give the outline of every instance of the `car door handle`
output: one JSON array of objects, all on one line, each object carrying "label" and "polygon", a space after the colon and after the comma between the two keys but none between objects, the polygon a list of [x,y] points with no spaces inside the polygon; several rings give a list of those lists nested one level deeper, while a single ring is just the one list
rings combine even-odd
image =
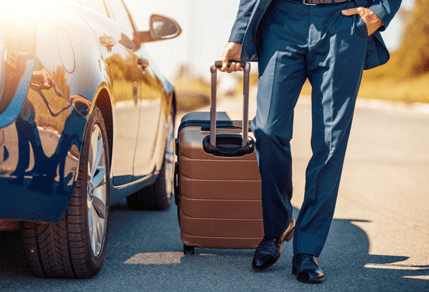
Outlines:
[{"label": "car door handle", "polygon": [[116,45],[117,45],[117,42],[115,38],[111,36],[104,35],[104,36],[99,37],[101,46],[106,47],[109,53],[110,51],[111,53],[111,48]]}]

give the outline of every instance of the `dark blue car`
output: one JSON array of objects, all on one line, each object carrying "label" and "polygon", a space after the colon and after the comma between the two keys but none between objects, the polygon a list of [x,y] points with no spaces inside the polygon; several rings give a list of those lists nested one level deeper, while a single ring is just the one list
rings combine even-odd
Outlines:
[{"label": "dark blue car", "polygon": [[156,68],[144,48],[144,43],[173,38],[182,33],[177,23],[165,16],[151,15],[149,31],[140,31],[136,29],[128,9],[122,0],[104,0],[34,1],[1,1],[0,8],[0,231],[22,229],[24,247],[30,266],[36,275],[47,277],[86,278],[95,275],[101,269],[105,255],[110,205],[126,197],[130,209],[167,209],[171,204],[174,186],[174,140],[175,98],[173,87]]}]

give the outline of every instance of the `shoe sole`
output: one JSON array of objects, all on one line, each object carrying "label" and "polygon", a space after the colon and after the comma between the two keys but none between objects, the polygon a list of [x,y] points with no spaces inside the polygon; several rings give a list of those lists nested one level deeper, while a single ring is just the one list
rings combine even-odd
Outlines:
[{"label": "shoe sole", "polygon": [[325,279],[324,276],[319,278],[316,280],[310,280],[307,278],[299,277],[299,275],[297,275],[297,267],[293,266],[292,269],[292,274],[296,276],[297,280],[301,282],[313,284],[316,284],[324,282]]},{"label": "shoe sole", "polygon": [[295,221],[292,217],[291,224],[293,224],[293,226],[289,232],[285,234],[285,237],[283,239],[283,243],[284,241],[289,242],[294,236],[295,225]]},{"label": "shoe sole", "polygon": [[306,278],[301,278],[297,276],[297,280],[304,283],[314,284],[318,284],[323,283],[325,279],[323,278],[325,277],[320,278],[316,280],[310,280]]},{"label": "shoe sole", "polygon": [[293,227],[293,228],[290,232],[286,234],[286,239],[285,237],[284,241],[289,242],[294,236],[294,231],[295,227]]}]

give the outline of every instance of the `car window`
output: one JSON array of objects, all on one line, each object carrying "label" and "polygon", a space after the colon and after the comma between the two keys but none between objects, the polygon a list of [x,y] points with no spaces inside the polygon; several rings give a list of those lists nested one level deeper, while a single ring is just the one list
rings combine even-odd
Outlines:
[{"label": "car window", "polygon": [[110,0],[108,1],[109,5],[110,11],[109,11],[113,19],[115,20],[130,33],[132,34],[134,31],[131,21],[129,17],[128,12],[125,7],[123,1],[119,0]]},{"label": "car window", "polygon": [[84,6],[96,11],[101,14],[107,16],[109,16],[107,11],[103,0],[78,0],[76,1]]}]

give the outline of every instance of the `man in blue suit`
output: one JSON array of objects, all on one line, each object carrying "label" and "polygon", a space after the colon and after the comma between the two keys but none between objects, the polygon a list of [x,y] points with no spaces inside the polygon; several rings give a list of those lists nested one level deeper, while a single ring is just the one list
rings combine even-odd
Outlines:
[{"label": "man in blue suit", "polygon": [[[324,274],[318,265],[316,258],[320,255],[326,240],[333,216],[346,149],[351,126],[355,103],[363,71],[384,64],[390,58],[380,34],[388,25],[400,6],[402,0],[240,0],[239,10],[228,42],[224,49],[222,57],[223,65],[220,70],[230,72],[243,70],[238,62],[233,62],[228,66],[230,60],[258,61],[259,74],[256,116],[251,125],[256,138],[256,148],[262,183],[262,199],[265,236],[255,251],[252,264],[253,270],[262,271],[273,265],[280,257],[282,243],[294,236],[293,247],[292,272],[300,282],[319,283],[324,281]],[[292,138],[293,112],[301,89],[306,79],[310,81],[312,88],[312,132],[311,143],[313,154],[306,171],[305,198],[295,225],[290,201],[292,196],[291,159],[290,142]]]}]

